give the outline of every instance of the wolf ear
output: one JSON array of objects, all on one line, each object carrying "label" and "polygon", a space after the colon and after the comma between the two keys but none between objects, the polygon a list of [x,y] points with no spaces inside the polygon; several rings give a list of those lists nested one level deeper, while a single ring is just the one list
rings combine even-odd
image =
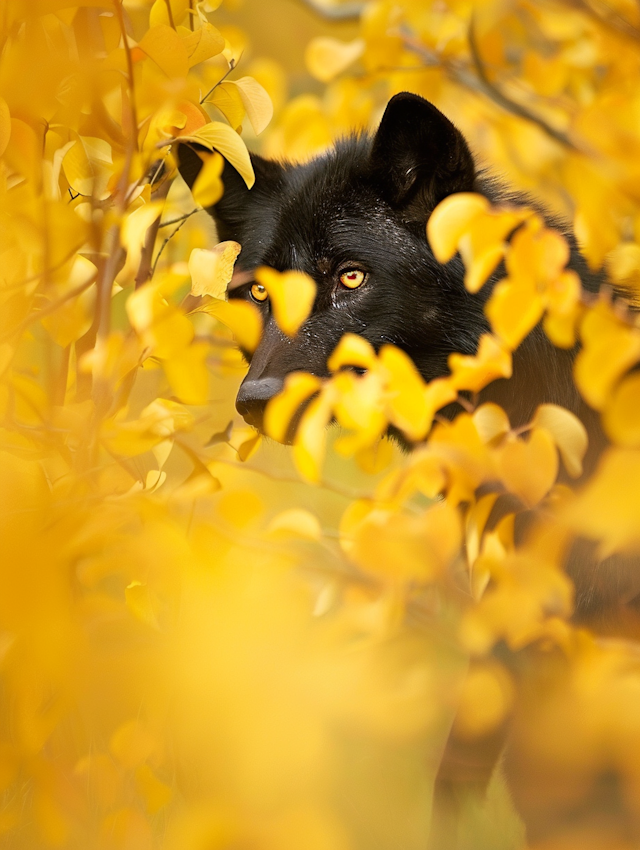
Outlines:
[{"label": "wolf ear", "polygon": [[[279,163],[264,159],[256,154],[250,154],[256,178],[253,188],[249,190],[241,176],[231,164],[225,160],[222,177],[225,192],[219,202],[206,209],[215,220],[220,240],[234,239],[240,241],[244,225],[247,219],[249,205],[255,202],[259,196],[271,195],[277,191],[284,168]],[[177,148],[178,170],[191,190],[204,164],[198,152],[211,153],[204,146],[191,143],[181,143]]]},{"label": "wolf ear", "polygon": [[414,94],[403,92],[393,97],[388,104],[373,142],[370,163],[374,176],[381,185],[385,196],[394,207],[411,207],[416,214],[426,217],[443,198],[452,193],[472,190],[475,178],[475,167],[472,155],[464,138],[454,125],[430,102]]}]

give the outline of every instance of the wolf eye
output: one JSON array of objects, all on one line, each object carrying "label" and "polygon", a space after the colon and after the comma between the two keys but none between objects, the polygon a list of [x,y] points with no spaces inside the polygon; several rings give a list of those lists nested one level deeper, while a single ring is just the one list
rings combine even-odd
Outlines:
[{"label": "wolf eye", "polygon": [[350,289],[355,289],[361,286],[365,282],[366,276],[365,272],[359,269],[349,269],[340,274],[340,282],[346,287]]},{"label": "wolf eye", "polygon": [[255,283],[251,287],[250,292],[253,299],[258,302],[263,302],[268,299],[268,294],[265,287],[261,284]]}]

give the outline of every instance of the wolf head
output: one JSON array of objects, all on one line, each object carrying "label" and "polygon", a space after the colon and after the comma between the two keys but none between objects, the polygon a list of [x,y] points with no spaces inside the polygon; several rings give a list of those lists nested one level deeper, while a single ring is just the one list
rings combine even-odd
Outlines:
[{"label": "wolf head", "polygon": [[[427,100],[406,92],[391,98],[375,135],[344,138],[331,152],[299,166],[251,156],[257,180],[251,191],[229,162],[223,167],[224,196],[209,212],[214,217],[220,240],[236,240],[243,247],[236,267],[250,281],[230,292],[230,297],[253,300],[263,317],[264,328],[260,345],[248,359],[250,367],[237,396],[236,408],[251,425],[261,428],[266,403],[281,390],[287,373],[304,370],[321,377],[327,376],[327,360],[343,335],[349,331],[365,338],[377,349],[389,342],[409,353],[425,380],[446,374],[450,352],[475,353],[479,336],[488,329],[483,310],[487,295],[469,295],[463,285],[463,267],[458,257],[443,266],[436,261],[426,239],[425,224],[436,205],[449,193],[480,190],[475,165],[467,143],[455,126]],[[297,269],[313,277],[318,289],[312,312],[293,340],[281,332],[274,320],[268,299],[257,302],[252,294],[251,272],[263,264],[280,271]],[[179,146],[179,170],[191,188],[203,163],[189,145]],[[525,406],[530,410],[540,400],[553,400],[533,369],[525,378],[532,401]],[[509,407],[509,393],[495,399]]]}]

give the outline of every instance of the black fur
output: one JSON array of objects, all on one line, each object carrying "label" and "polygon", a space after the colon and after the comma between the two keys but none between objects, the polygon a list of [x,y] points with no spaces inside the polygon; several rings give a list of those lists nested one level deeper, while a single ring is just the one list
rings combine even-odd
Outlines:
[{"label": "black fur", "polygon": [[[318,293],[313,312],[293,341],[276,327],[267,302],[257,305],[264,315],[264,333],[238,397],[238,409],[250,423],[260,428],[266,401],[279,390],[287,373],[301,369],[326,377],[328,358],[343,334],[351,331],[369,340],[377,350],[383,343],[393,343],[409,353],[426,381],[446,373],[450,352],[475,353],[479,336],[489,328],[483,310],[491,289],[490,283],[477,295],[468,294],[462,283],[464,269],[458,256],[444,266],[436,261],[427,242],[425,225],[436,204],[451,192],[477,191],[498,202],[506,194],[477,171],[465,139],[448,119],[423,98],[405,92],[391,99],[375,136],[354,136],[340,141],[331,152],[302,165],[272,162],[252,154],[257,181],[250,192],[231,164],[224,165],[225,196],[210,211],[216,222],[220,240],[235,239],[243,246],[236,269],[250,273],[259,265],[306,271],[317,283]],[[561,403],[589,420],[591,415],[581,402],[571,378],[572,353],[553,348],[539,327],[522,344],[514,356],[514,377],[509,381],[496,381],[482,395],[503,405],[515,426],[527,421],[540,402]],[[191,187],[203,163],[196,152],[183,144],[179,149],[180,171]],[[339,284],[340,272],[351,265],[368,272],[367,284],[353,291]],[[570,266],[578,271],[586,288],[597,289],[600,279],[590,273],[573,240]],[[232,292],[232,297],[250,299],[250,283]],[[528,198],[509,196],[509,203],[531,203]]]}]

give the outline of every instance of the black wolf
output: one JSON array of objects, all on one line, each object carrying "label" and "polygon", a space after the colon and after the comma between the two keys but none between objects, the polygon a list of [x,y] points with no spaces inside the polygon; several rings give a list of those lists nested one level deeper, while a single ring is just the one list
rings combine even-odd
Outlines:
[{"label": "black wolf", "polygon": [[[311,315],[293,340],[282,334],[272,317],[268,300],[256,303],[264,318],[264,333],[237,397],[237,409],[250,424],[260,428],[267,401],[281,390],[286,374],[302,369],[320,376],[327,376],[327,359],[344,333],[353,332],[367,339],[376,349],[389,342],[408,352],[426,381],[446,374],[450,352],[475,353],[480,335],[489,329],[483,310],[491,291],[490,283],[477,295],[468,294],[463,285],[463,265],[458,256],[443,266],[436,261],[426,239],[425,224],[436,205],[450,193],[465,191],[481,192],[493,201],[504,200],[506,195],[478,171],[464,137],[430,102],[407,92],[391,98],[375,136],[353,136],[339,142],[332,151],[305,164],[293,165],[251,156],[257,180],[251,191],[228,162],[223,170],[224,196],[211,210],[221,240],[237,240],[243,246],[236,269],[249,275],[259,265],[305,271],[317,283],[317,298]],[[555,349],[538,327],[515,352],[513,379],[494,382],[482,396],[502,404],[515,426],[527,422],[540,402],[558,403],[589,419],[571,378],[572,353]],[[180,173],[191,187],[203,163],[191,147],[179,146]],[[591,273],[570,236],[572,247],[570,266],[578,272],[586,288],[594,290],[601,284],[598,276]],[[340,281],[350,270],[364,273],[364,284],[352,289]],[[252,300],[251,281],[230,292],[231,297]],[[529,199],[509,196],[509,202],[530,203]]]},{"label": "black wolf", "polygon": [[[349,331],[367,339],[376,350],[388,342],[408,352],[426,381],[446,374],[451,352],[476,353],[479,337],[490,329],[483,310],[500,269],[478,294],[468,294],[463,284],[464,269],[459,256],[444,265],[436,261],[426,238],[425,225],[435,206],[449,194],[464,191],[480,192],[494,202],[532,205],[528,197],[508,195],[478,169],[466,141],[453,124],[428,101],[407,92],[391,98],[376,134],[354,136],[338,142],[333,150],[307,163],[295,165],[251,155],[257,181],[250,192],[231,164],[224,164],[224,196],[211,210],[221,240],[237,240],[243,246],[236,268],[247,282],[233,289],[229,296],[255,301],[263,316],[264,329],[260,345],[248,359],[251,364],[237,396],[237,409],[249,423],[260,429],[267,402],[282,389],[286,374],[300,370],[327,377],[327,360],[343,335]],[[590,434],[590,466],[605,444],[595,415],[579,397],[572,378],[574,352],[556,349],[537,326],[515,352],[513,378],[494,382],[482,392],[480,401],[492,400],[504,407],[514,427],[529,421],[539,403],[563,404],[583,419]],[[268,302],[250,275],[261,264],[279,270],[298,269],[313,277],[318,289],[313,311],[294,339],[285,336],[276,325]],[[585,619],[607,606],[608,585],[619,595],[622,581],[598,564],[597,571],[603,582],[595,592],[591,577],[584,579],[584,564],[590,560],[585,550],[579,550],[583,579],[577,572],[578,607]],[[565,232],[571,248],[570,267],[578,273],[586,290],[598,291],[603,277],[590,271],[571,234]],[[182,144],[178,148],[179,171],[191,187],[203,164],[195,148]]]}]

